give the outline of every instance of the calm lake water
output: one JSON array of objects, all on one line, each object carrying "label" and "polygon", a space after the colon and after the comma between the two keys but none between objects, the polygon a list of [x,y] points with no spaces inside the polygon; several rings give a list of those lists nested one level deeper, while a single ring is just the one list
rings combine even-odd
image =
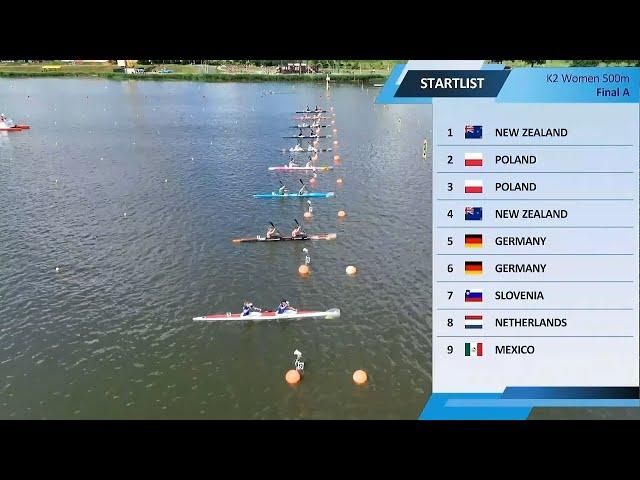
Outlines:
[{"label": "calm lake water", "polygon": [[[323,87],[300,84],[212,84],[181,82],[116,82],[99,79],[0,79],[0,109],[19,123],[32,124],[32,131],[0,134],[0,418],[48,419],[292,419],[417,418],[431,390],[431,163],[422,159],[422,141],[431,134],[431,109],[424,106],[378,106],[373,103],[377,90],[350,86],[334,86],[329,100]],[[268,173],[267,167],[285,164],[286,158],[277,151],[296,143],[280,137],[294,133],[292,112],[308,105],[334,106],[340,164],[333,173],[319,174],[314,191],[336,191],[336,198],[314,200],[314,219],[305,222],[308,233],[337,232],[337,241],[272,244],[233,244],[230,239],[264,234],[269,220],[288,231],[296,218],[303,222],[304,201],[253,200],[252,194],[274,191],[280,179],[294,189],[301,175]],[[273,323],[195,323],[192,316],[239,310],[245,297],[265,308],[274,308],[283,296],[303,309],[342,308],[342,317],[334,320],[304,320]],[[532,418],[639,418],[638,409],[536,410]],[[295,349],[302,350],[306,373],[300,385],[291,388],[284,381],[284,373],[293,366]],[[312,274],[304,280],[296,272],[304,259],[303,246],[310,250]],[[365,387],[354,386],[351,373],[360,367],[370,374]],[[334,153],[323,153],[318,164],[332,164]],[[358,266],[357,277],[346,276],[346,265]],[[341,208],[349,215],[342,221],[336,217]]]},{"label": "calm lake water", "polygon": [[[417,418],[430,392],[431,352],[431,168],[422,158],[422,141],[431,131],[430,109],[412,106],[387,108],[373,104],[377,90],[350,86],[334,87],[328,100],[324,89],[313,85],[162,82],[116,82],[99,79],[25,79],[0,81],[0,108],[17,122],[32,124],[32,131],[0,135],[0,418]],[[305,221],[307,232],[337,232],[337,241],[287,244],[232,244],[232,238],[263,234],[269,220],[290,231],[294,218],[303,221],[304,201],[253,200],[252,193],[271,192],[281,179],[294,189],[300,175],[268,173],[267,166],[283,165],[287,158],[277,151],[296,143],[280,137],[293,134],[293,112],[308,105],[334,106],[340,164],[333,173],[319,174],[314,191],[336,191],[335,199],[316,199],[312,221]],[[195,323],[192,316],[239,310],[245,297],[265,308],[274,308],[283,296],[302,309],[342,308],[342,316],[335,320],[304,320],[274,323]],[[295,349],[302,350],[306,376],[297,388],[286,385],[283,374],[293,366]],[[312,274],[304,280],[296,272],[304,259],[303,246],[310,250]],[[355,387],[350,374],[361,367],[371,377],[366,387]],[[323,153],[318,164],[333,164],[333,153]],[[358,266],[357,277],[346,276],[346,265]],[[343,221],[336,217],[340,209],[348,213]]]}]

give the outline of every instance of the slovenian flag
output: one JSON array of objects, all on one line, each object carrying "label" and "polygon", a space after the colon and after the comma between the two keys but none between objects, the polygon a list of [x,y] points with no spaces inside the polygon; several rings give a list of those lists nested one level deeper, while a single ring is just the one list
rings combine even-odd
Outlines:
[{"label": "slovenian flag", "polygon": [[465,207],[465,220],[468,221],[478,221],[482,220],[482,207]]},{"label": "slovenian flag", "polygon": [[481,153],[465,153],[464,158],[466,167],[482,167],[483,165],[483,154]]},{"label": "slovenian flag", "polygon": [[483,293],[481,289],[471,289],[465,291],[465,303],[478,303],[483,302]]},{"label": "slovenian flag", "polygon": [[483,329],[483,315],[465,315],[464,319],[464,323],[465,329]]},{"label": "slovenian flag", "polygon": [[483,235],[481,234],[465,234],[465,242],[464,246],[467,248],[482,248],[483,246]]},{"label": "slovenian flag", "polygon": [[472,342],[468,343],[465,343],[465,356],[483,356],[483,343],[481,342]]},{"label": "slovenian flag", "polygon": [[465,193],[469,193],[476,194],[483,193],[483,181],[481,180],[465,180],[464,185]]},{"label": "slovenian flag", "polygon": [[481,261],[465,261],[465,274],[470,275],[479,275],[483,274],[483,262]]},{"label": "slovenian flag", "polygon": [[465,139],[482,139],[482,126],[480,125],[466,125],[465,128]]}]

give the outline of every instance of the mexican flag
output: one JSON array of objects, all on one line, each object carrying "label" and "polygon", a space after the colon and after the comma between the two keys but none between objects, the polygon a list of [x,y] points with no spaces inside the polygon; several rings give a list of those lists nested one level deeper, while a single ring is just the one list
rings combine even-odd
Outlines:
[{"label": "mexican flag", "polygon": [[469,343],[465,343],[465,356],[483,356],[483,344],[480,342],[473,342]]}]

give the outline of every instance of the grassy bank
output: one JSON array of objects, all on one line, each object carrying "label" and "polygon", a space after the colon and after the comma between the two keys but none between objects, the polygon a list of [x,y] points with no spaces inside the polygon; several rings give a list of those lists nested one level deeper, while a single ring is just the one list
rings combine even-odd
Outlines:
[{"label": "grassy bank", "polygon": [[[0,78],[70,78],[94,77],[116,80],[176,81],[215,82],[286,82],[325,83],[327,73],[313,74],[280,74],[271,69],[247,68],[223,71],[213,68],[206,69],[196,65],[175,65],[157,66],[173,70],[168,74],[162,74],[149,72],[142,74],[126,74],[122,72],[114,72],[114,65],[61,65],[59,70],[43,70],[40,64],[0,64]],[[332,83],[345,83],[369,85],[375,83],[382,83],[386,80],[388,72],[383,70],[368,70],[363,72],[356,70],[329,73]],[[54,62],[46,65],[60,65]]]},{"label": "grassy bank", "polygon": [[[97,77],[118,80],[174,81],[223,82],[290,82],[325,83],[326,74],[312,75],[308,74],[296,75],[245,73],[230,74],[222,73],[183,73],[161,74],[128,74],[112,72],[97,73],[81,72],[64,72],[58,71],[32,72],[0,71],[0,78],[40,78],[44,77],[65,78]],[[367,84],[382,83],[386,80],[385,76],[374,74],[334,74],[330,76],[332,83],[353,83],[358,84],[363,83]]]}]

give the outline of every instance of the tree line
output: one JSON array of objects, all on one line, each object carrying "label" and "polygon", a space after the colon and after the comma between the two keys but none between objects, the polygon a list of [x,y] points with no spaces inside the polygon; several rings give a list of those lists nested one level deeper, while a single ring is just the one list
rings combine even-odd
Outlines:
[{"label": "tree line", "polygon": [[[634,66],[640,66],[640,60],[573,60],[570,62],[570,66],[575,67],[595,67],[601,64],[609,65],[613,64],[617,65],[624,63]],[[546,64],[547,60],[490,60],[491,63],[518,62],[522,62],[527,64],[532,67],[536,65],[542,65]]]}]

